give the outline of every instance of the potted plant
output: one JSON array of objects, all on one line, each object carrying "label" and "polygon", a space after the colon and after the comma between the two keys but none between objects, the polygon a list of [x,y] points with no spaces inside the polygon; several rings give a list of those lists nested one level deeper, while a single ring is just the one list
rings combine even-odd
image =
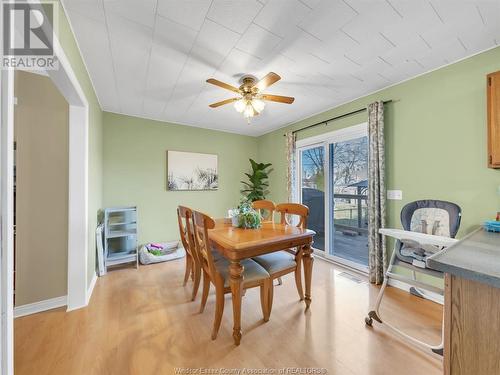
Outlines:
[{"label": "potted plant", "polygon": [[232,210],[233,215],[232,220],[232,224],[237,227],[247,229],[256,229],[261,227],[261,218],[260,213],[253,209],[251,202],[247,199],[243,199],[235,210]]},{"label": "potted plant", "polygon": [[249,159],[250,163],[251,163],[252,173],[245,173],[249,181],[241,181],[244,185],[244,189],[240,192],[246,196],[247,201],[253,202],[259,200],[265,199],[265,195],[269,193],[267,189],[269,185],[268,182],[268,174],[271,170],[267,169],[273,164],[269,163],[256,163],[253,159]]}]

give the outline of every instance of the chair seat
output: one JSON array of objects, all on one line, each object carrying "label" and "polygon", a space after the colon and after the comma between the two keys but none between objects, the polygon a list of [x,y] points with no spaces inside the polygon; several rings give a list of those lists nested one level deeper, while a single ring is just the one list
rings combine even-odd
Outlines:
[{"label": "chair seat", "polygon": [[427,266],[424,268],[415,266],[413,262],[416,259],[426,263],[427,253],[422,259],[418,259],[411,256],[406,256],[415,248],[408,248],[399,241],[396,244],[396,257],[394,260],[394,265],[429,275],[433,277],[442,278],[444,277],[444,273],[440,271],[429,268]]},{"label": "chair seat", "polygon": [[[269,273],[261,266],[256,262],[251,259],[246,259],[239,262],[244,268],[243,276],[244,280],[243,282],[244,284],[249,282],[262,280],[270,277]],[[218,273],[223,277],[224,281],[224,287],[230,287],[229,280],[230,280],[229,269],[230,262],[226,258],[222,257],[214,263]]]},{"label": "chair seat", "polygon": [[297,264],[295,260],[293,255],[285,251],[279,251],[251,258],[256,262],[262,266],[269,274],[274,274],[283,271],[283,270],[296,267]]}]

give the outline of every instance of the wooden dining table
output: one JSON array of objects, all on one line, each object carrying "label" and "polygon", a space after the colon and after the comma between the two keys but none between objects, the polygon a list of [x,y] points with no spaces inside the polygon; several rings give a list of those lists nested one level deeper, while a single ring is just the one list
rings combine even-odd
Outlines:
[{"label": "wooden dining table", "polygon": [[242,334],[241,329],[241,313],[242,287],[244,267],[239,263],[243,260],[256,256],[293,248],[301,247],[303,251],[303,264],[305,288],[305,297],[306,311],[311,305],[311,286],[313,262],[313,252],[312,247],[314,231],[293,226],[274,223],[263,223],[260,229],[244,229],[234,227],[223,219],[218,219],[214,229],[209,231],[209,237],[215,249],[223,255],[229,262],[230,287],[232,294],[233,316],[233,336],[235,344],[239,346]]}]

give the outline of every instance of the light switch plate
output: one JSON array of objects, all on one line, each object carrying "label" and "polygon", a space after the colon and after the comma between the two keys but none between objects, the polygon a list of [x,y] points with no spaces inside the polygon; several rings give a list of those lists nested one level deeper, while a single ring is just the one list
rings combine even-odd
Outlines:
[{"label": "light switch plate", "polygon": [[388,190],[387,193],[387,199],[392,200],[402,200],[402,191],[400,190]]}]

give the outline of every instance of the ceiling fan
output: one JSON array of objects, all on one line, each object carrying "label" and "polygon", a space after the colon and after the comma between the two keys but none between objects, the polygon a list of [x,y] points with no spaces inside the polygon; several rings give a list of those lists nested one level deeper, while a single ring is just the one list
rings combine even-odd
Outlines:
[{"label": "ceiling fan", "polygon": [[228,99],[208,105],[212,108],[214,108],[234,102],[235,109],[240,113],[242,113],[249,123],[250,118],[261,113],[265,106],[265,101],[270,101],[288,104],[295,102],[293,97],[266,94],[262,93],[263,90],[280,80],[281,78],[277,73],[270,72],[260,80],[251,75],[244,75],[240,80],[240,84],[239,88],[233,86],[212,78],[208,79],[206,82],[237,93],[238,97]]}]

